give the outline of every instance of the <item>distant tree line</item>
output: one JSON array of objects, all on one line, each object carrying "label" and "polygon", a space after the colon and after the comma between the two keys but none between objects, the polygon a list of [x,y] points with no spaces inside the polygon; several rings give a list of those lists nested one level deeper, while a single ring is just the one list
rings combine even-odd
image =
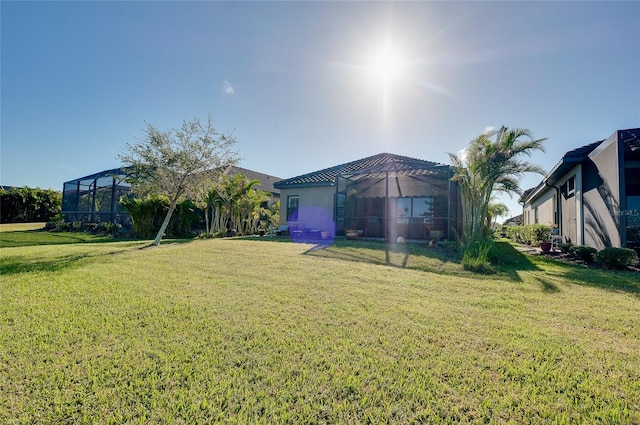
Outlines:
[{"label": "distant tree line", "polygon": [[61,193],[50,189],[45,190],[38,188],[23,187],[23,188],[0,189],[0,223],[31,222],[47,222],[60,213],[61,209],[62,197]]}]

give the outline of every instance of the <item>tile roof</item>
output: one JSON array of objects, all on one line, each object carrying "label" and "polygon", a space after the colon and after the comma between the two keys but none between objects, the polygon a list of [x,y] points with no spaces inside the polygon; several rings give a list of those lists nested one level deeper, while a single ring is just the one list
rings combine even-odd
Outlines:
[{"label": "tile roof", "polygon": [[250,180],[257,180],[261,183],[254,186],[256,189],[264,191],[269,192],[275,195],[279,195],[280,190],[273,185],[282,180],[281,178],[258,172],[250,170],[237,166],[233,166],[225,173],[231,176],[241,174],[245,176]]},{"label": "tile roof", "polygon": [[[282,179],[277,177],[271,176],[267,174],[261,173],[236,166],[233,166],[225,172],[230,175],[243,174],[250,180],[256,179],[260,181],[260,184],[256,185],[255,188],[261,190],[269,192],[275,195],[279,195],[280,191],[274,187],[274,184]],[[123,176],[126,170],[132,167],[122,167],[103,171],[100,172],[65,182],[65,184],[75,183],[79,181],[91,180],[98,178],[116,176]]]},{"label": "tile roof", "polygon": [[334,185],[337,176],[352,173],[356,174],[362,172],[369,171],[373,172],[398,171],[409,171],[415,169],[431,169],[444,166],[443,164],[387,153],[383,153],[328,168],[283,180],[277,183],[275,187],[280,189],[297,186],[329,186]]}]

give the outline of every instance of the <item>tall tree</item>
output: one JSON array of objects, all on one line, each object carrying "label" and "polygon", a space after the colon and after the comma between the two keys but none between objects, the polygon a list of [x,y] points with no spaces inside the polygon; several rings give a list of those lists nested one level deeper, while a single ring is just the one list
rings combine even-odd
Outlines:
[{"label": "tall tree", "polygon": [[134,193],[145,195],[149,194],[164,195],[169,198],[169,210],[153,242],[155,246],[159,244],[178,202],[186,198],[198,199],[206,188],[210,187],[225,168],[237,162],[239,158],[237,152],[233,150],[237,140],[231,134],[220,134],[214,126],[214,120],[210,115],[203,125],[198,118],[188,121],[184,120],[181,128],[161,132],[148,122],[143,136],[134,144],[126,144],[126,152],[117,156],[128,168],[127,177],[132,186]]},{"label": "tall tree", "polygon": [[488,206],[488,209],[486,226],[489,230],[497,224],[497,218],[501,216],[505,216],[509,213],[509,209],[504,203],[491,201]]},{"label": "tall tree", "polygon": [[224,175],[217,184],[206,196],[206,201],[211,210],[211,226],[208,231],[210,235],[221,232],[226,232],[228,224],[240,234],[250,234],[255,231],[262,212],[260,205],[268,199],[268,193],[253,188],[260,183],[258,179],[250,180],[244,175],[237,174],[232,176]]},{"label": "tall tree", "polygon": [[531,172],[545,174],[540,166],[521,160],[522,156],[529,156],[535,151],[544,151],[543,143],[546,139],[534,139],[531,132],[527,129],[512,129],[502,126],[500,129],[480,135],[471,141],[463,157],[449,153],[454,171],[453,180],[458,182],[461,191],[464,241],[468,242],[482,240],[485,225],[487,221],[489,204],[494,191],[503,191],[509,193],[521,193],[518,180],[524,173]]}]

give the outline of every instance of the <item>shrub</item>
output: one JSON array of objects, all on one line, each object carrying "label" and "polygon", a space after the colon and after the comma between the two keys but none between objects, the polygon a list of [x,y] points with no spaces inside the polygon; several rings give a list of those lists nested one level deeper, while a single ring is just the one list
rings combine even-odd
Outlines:
[{"label": "shrub", "polygon": [[495,273],[495,270],[491,264],[487,261],[480,259],[464,255],[462,261],[463,269],[469,271],[476,273],[483,274],[491,274]]},{"label": "shrub", "polygon": [[551,232],[551,227],[543,224],[530,224],[532,225],[520,226],[508,226],[508,237],[516,242],[538,246],[541,242],[550,240]]},{"label": "shrub", "polygon": [[533,224],[525,227],[529,227],[529,232],[528,236],[531,244],[537,246],[542,242],[546,242],[550,240],[551,234],[551,227],[547,225],[541,224]]},{"label": "shrub", "polygon": [[439,247],[458,253],[462,252],[462,246],[460,242],[452,240],[446,240],[444,241],[437,242]]},{"label": "shrub", "polygon": [[463,270],[472,271],[472,272],[486,274],[495,273],[495,269],[491,266],[490,262],[496,258],[495,248],[492,240],[486,239],[481,239],[483,240],[470,241],[464,248],[462,259]]},{"label": "shrub", "polygon": [[634,250],[626,248],[619,248],[609,247],[600,251],[595,254],[595,261],[602,266],[613,269],[624,269],[625,267],[634,265],[638,260],[637,254]]},{"label": "shrub", "polygon": [[573,246],[574,246],[571,242],[568,242],[564,243],[560,243],[559,242],[558,247],[562,253],[566,254],[570,253]]},{"label": "shrub", "polygon": [[598,252],[597,249],[590,247],[578,245],[574,245],[569,251],[577,258],[588,263],[593,262],[595,258],[595,254]]},{"label": "shrub", "polygon": [[508,237],[509,233],[509,228],[510,226],[505,225],[501,225],[494,230],[494,237],[497,238],[504,238]]},{"label": "shrub", "polygon": [[62,193],[51,190],[45,190],[38,188],[22,187],[24,188],[11,188],[7,190],[0,189],[0,222],[4,223],[17,222],[45,222],[54,219],[56,215],[60,213],[62,198]]},{"label": "shrub", "polygon": [[61,219],[60,219],[58,220],[48,222],[45,226],[45,230],[52,232],[82,232],[105,236],[111,236],[115,237],[119,235],[123,226],[118,223],[107,222],[93,223],[79,222],[81,221],[67,222]]}]

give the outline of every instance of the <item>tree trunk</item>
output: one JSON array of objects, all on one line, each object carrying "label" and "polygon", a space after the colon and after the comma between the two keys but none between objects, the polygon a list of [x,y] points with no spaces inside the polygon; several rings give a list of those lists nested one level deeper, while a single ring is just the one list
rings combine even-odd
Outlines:
[{"label": "tree trunk", "polygon": [[205,206],[204,210],[205,220],[205,235],[208,236],[209,236],[209,212],[208,214],[209,209],[208,206]]},{"label": "tree trunk", "polygon": [[170,205],[169,211],[167,213],[159,231],[158,232],[153,242],[153,246],[158,246],[163,235],[167,228],[170,221],[172,215],[176,207],[177,201],[173,200]]}]

